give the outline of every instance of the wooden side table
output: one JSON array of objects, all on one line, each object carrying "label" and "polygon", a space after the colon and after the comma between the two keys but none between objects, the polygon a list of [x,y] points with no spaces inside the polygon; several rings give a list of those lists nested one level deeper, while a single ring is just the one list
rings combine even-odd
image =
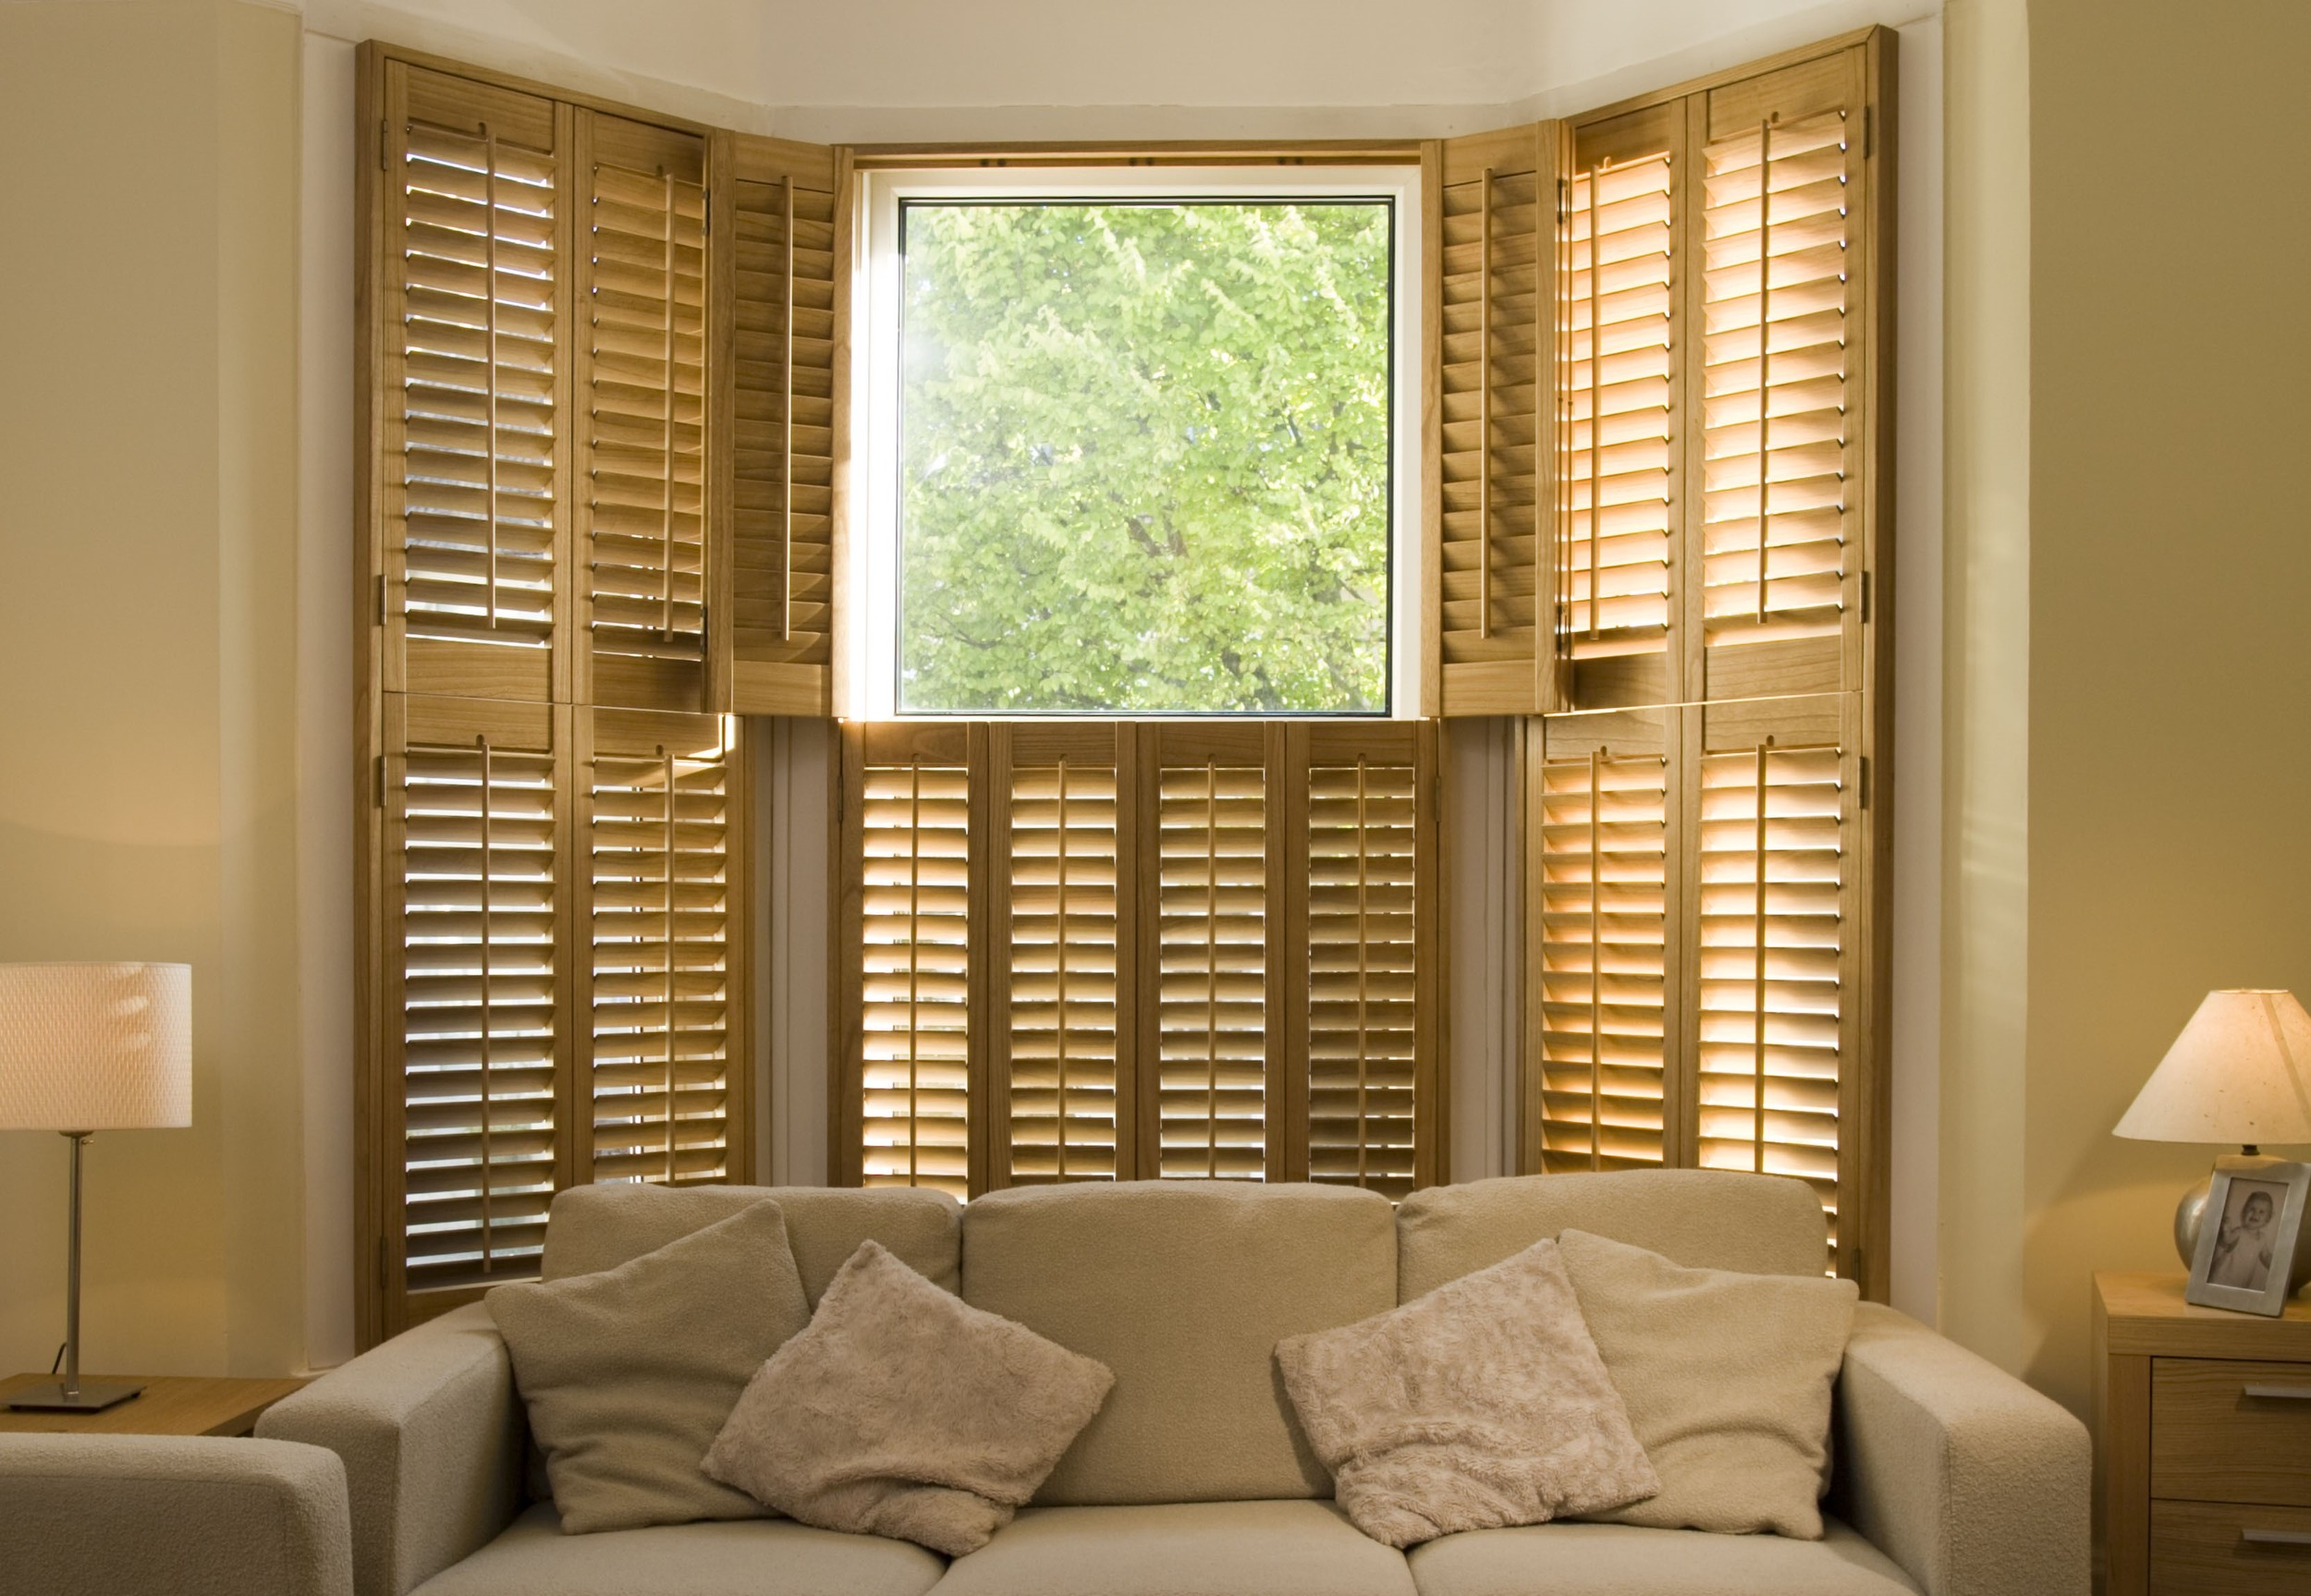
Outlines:
[{"label": "wooden side table", "polygon": [[2095,1279],[2094,1346],[2097,1411],[2102,1453],[2106,1596],[2303,1596],[2311,1590],[2311,1302],[2297,1297],[2277,1319],[2187,1305],[2183,1274],[2103,1273]]},{"label": "wooden side table", "polygon": [[195,1436],[246,1436],[251,1434],[261,1413],[308,1383],[295,1378],[270,1379],[105,1376],[144,1385],[141,1396],[95,1413],[14,1412],[4,1406],[12,1393],[53,1379],[41,1373],[0,1377],[0,1433],[84,1433]]}]

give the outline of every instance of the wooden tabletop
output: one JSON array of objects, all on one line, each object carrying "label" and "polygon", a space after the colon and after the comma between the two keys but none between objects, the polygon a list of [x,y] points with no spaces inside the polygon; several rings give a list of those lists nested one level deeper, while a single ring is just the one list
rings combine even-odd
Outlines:
[{"label": "wooden tabletop", "polygon": [[2298,1359],[2311,1357],[2311,1299],[2300,1295],[2289,1299],[2281,1316],[2270,1317],[2191,1304],[2184,1300],[2185,1276],[2178,1273],[2103,1273],[2095,1274],[2095,1286],[2109,1353],[2205,1358]]},{"label": "wooden tabletop", "polygon": [[297,1378],[211,1378],[83,1374],[83,1381],[143,1384],[145,1390],[135,1398],[95,1413],[8,1410],[4,1403],[18,1390],[52,1382],[53,1375],[21,1374],[0,1378],[0,1433],[67,1433],[238,1436],[250,1434],[263,1410],[308,1383]]}]

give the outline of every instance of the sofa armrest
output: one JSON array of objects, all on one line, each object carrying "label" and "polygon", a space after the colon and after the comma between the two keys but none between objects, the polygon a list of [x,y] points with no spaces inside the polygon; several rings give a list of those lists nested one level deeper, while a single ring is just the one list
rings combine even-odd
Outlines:
[{"label": "sofa armrest", "polygon": [[269,1408],[258,1421],[259,1436],[324,1446],[343,1460],[349,1504],[354,1586],[357,1596],[400,1596],[495,1538],[519,1511],[523,1428],[508,1356],[485,1307],[477,1302],[420,1325],[360,1356]]},{"label": "sofa armrest", "polygon": [[337,1457],[317,1447],[241,1439],[78,1434],[11,1434],[0,1442],[0,1587],[48,1596],[351,1596],[352,1583],[345,1475]]},{"label": "sofa armrest", "polygon": [[1853,1526],[1917,1580],[1928,1596],[2086,1596],[2090,1580],[2091,1452],[2086,1430],[2069,1411],[1986,1360],[1889,1308],[1860,1304],[1837,1388],[1844,1508]]}]

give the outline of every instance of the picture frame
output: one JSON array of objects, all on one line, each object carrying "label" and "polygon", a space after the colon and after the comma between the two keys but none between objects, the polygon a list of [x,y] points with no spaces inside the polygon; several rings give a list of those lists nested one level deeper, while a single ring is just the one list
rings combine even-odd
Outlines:
[{"label": "picture frame", "polygon": [[2291,1294],[2292,1263],[2311,1191],[2311,1164],[2283,1163],[2250,1169],[2215,1170],[2185,1295],[2188,1303],[2273,1317],[2282,1314]]}]

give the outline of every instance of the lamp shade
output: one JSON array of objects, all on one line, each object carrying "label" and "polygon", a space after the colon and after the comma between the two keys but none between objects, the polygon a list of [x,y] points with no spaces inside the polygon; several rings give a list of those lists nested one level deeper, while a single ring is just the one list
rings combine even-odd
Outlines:
[{"label": "lamp shade", "polygon": [[2214,991],[2206,997],[2118,1124],[2115,1134],[2131,1139],[2239,1145],[2311,1142],[2311,1016],[2289,991]]},{"label": "lamp shade", "polygon": [[0,964],[0,1128],[81,1131],[189,1126],[191,1103],[190,969],[186,965],[123,963]]}]

